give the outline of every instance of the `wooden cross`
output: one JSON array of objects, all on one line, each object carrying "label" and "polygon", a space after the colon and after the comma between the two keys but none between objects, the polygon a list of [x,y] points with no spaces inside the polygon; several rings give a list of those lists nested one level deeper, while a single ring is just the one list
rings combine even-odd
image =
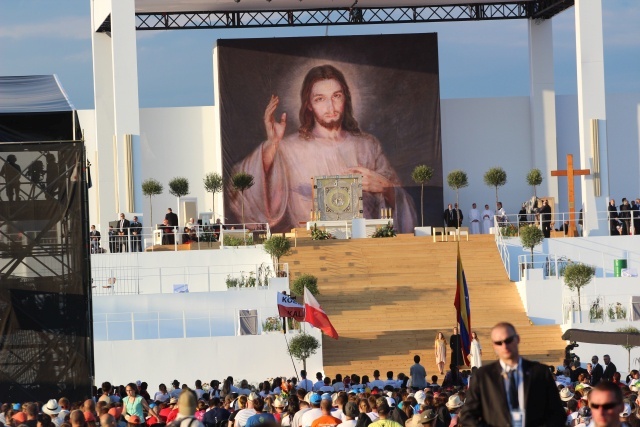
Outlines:
[{"label": "wooden cross", "polygon": [[569,237],[573,237],[577,236],[575,221],[575,201],[574,178],[577,174],[579,176],[590,175],[590,169],[573,169],[573,158],[572,154],[567,154],[567,170],[561,170],[551,171],[551,176],[567,176],[568,180],[568,191],[569,213],[569,226],[567,234]]}]

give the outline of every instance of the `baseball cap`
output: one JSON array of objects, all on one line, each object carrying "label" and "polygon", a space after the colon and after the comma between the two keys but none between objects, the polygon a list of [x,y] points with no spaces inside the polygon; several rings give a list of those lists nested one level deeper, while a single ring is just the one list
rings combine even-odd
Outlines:
[{"label": "baseball cap", "polygon": [[322,399],[322,397],[316,393],[314,393],[311,397],[310,395],[309,402],[312,404],[317,405],[321,403]]},{"label": "baseball cap", "polygon": [[332,394],[326,393],[325,393],[321,395],[321,400],[326,400],[330,401],[332,400],[331,395]]}]

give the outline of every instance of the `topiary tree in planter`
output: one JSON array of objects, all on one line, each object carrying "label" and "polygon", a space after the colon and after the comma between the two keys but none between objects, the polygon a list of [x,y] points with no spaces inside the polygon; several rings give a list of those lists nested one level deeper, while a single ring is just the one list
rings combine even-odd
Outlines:
[{"label": "topiary tree in planter", "polygon": [[506,184],[507,182],[507,175],[503,168],[497,167],[493,167],[488,170],[484,175],[484,181],[486,185],[495,188],[496,202],[496,207],[499,201],[498,192],[498,188]]},{"label": "topiary tree in planter", "polygon": [[318,295],[319,291],[317,286],[318,278],[310,274],[303,274],[292,282],[291,287],[291,292],[295,295],[303,297],[305,286],[313,296]]},{"label": "topiary tree in planter", "polygon": [[534,192],[534,196],[537,200],[537,194],[536,187],[542,183],[543,181],[543,177],[541,172],[540,169],[534,168],[529,171],[526,177],[527,184],[533,187]]},{"label": "topiary tree in planter", "polygon": [[214,217],[215,221],[215,194],[221,192],[223,188],[223,181],[222,176],[218,173],[213,172],[206,175],[203,180],[204,186],[206,191],[212,193],[212,210]]},{"label": "topiary tree in planter", "polygon": [[544,239],[544,233],[537,226],[533,225],[529,225],[520,227],[519,231],[521,243],[524,248],[530,249],[531,253],[531,266],[533,269],[534,261],[533,256],[533,251],[534,247],[542,243]]},{"label": "topiary tree in planter", "polygon": [[150,201],[150,217],[148,221],[149,225],[153,224],[152,215],[152,196],[154,196],[162,194],[164,189],[162,184],[158,181],[152,178],[150,178],[144,181],[143,181],[141,186],[142,190],[144,196],[148,196]]},{"label": "topiary tree in planter", "polygon": [[254,176],[243,171],[241,171],[232,176],[232,185],[235,190],[241,192],[241,204],[242,222],[244,225],[244,191],[250,188],[254,185]]},{"label": "topiary tree in planter", "polygon": [[416,166],[411,175],[415,183],[421,185],[421,201],[420,205],[421,211],[421,227],[424,227],[424,213],[423,215],[424,207],[424,185],[428,183],[431,179],[433,175],[433,168],[425,165]]},{"label": "topiary tree in planter", "polygon": [[[448,174],[447,178],[447,182],[450,188],[454,189],[456,192],[456,204],[460,210],[459,199],[459,189],[463,188],[468,186],[468,178],[466,172],[459,170],[454,170]],[[457,215],[458,219],[458,228],[460,225],[460,215]]]},{"label": "topiary tree in planter", "polygon": [[595,274],[595,268],[586,264],[578,263],[572,263],[567,265],[564,271],[564,283],[571,291],[576,290],[578,295],[578,310],[581,311],[580,289],[590,283]]},{"label": "topiary tree in planter", "polygon": [[305,333],[301,333],[289,341],[289,354],[303,363],[303,369],[306,370],[306,361],[311,355],[315,354],[320,345],[319,341],[314,337]]},{"label": "topiary tree in planter", "polygon": [[272,235],[270,238],[264,241],[263,246],[264,250],[271,256],[274,264],[274,269],[277,277],[281,277],[280,270],[280,257],[288,255],[291,251],[291,243],[289,239],[281,235]]},{"label": "topiary tree in planter", "polygon": [[[615,331],[618,332],[625,333],[631,335],[640,335],[640,330],[632,326],[626,326],[628,327],[619,328]],[[636,347],[635,345],[628,343],[627,344],[623,344],[622,346],[628,353],[628,372],[630,372],[630,353],[632,349]]]},{"label": "topiary tree in planter", "polygon": [[169,187],[169,191],[173,196],[177,198],[178,210],[178,218],[180,218],[180,207],[179,198],[189,194],[189,182],[187,178],[183,177],[176,177],[168,182]]}]

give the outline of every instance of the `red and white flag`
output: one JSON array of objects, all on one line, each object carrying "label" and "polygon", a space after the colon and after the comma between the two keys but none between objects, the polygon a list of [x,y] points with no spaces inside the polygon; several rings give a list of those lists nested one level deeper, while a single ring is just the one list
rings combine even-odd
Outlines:
[{"label": "red and white flag", "polygon": [[277,294],[277,302],[279,314],[280,317],[293,318],[298,321],[304,321],[305,315],[305,311],[304,307],[289,296],[279,292]]},{"label": "red and white flag", "polygon": [[338,334],[326,314],[310,291],[305,287],[304,291],[305,313],[305,321],[322,330],[326,334],[337,340],[338,338]]}]

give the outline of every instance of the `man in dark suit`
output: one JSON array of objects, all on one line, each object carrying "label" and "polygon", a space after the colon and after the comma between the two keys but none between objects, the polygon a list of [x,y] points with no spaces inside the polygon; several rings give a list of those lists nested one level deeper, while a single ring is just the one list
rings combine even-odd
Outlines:
[{"label": "man in dark suit", "polygon": [[504,322],[492,327],[491,336],[494,350],[498,356],[498,361],[481,367],[471,379],[465,403],[460,413],[460,424],[466,426],[511,426],[524,424],[528,427],[549,426],[565,426],[566,417],[555,382],[548,367],[537,362],[520,358],[518,347],[520,339],[513,325]]},{"label": "man in dark suit", "polygon": [[124,213],[121,213],[118,221],[118,225],[116,229],[117,239],[116,244],[117,242],[117,252],[128,252],[128,247],[129,241],[128,243],[129,230],[130,222],[125,217]]},{"label": "man in dark suit", "polygon": [[598,362],[598,357],[594,355],[591,360],[592,364],[591,377],[590,383],[593,387],[594,386],[600,382],[602,378],[603,374],[603,368]]},{"label": "man in dark suit", "polygon": [[551,226],[552,218],[552,211],[549,205],[547,200],[543,200],[543,205],[539,212],[540,212],[540,217],[543,233],[545,238],[550,238],[550,232],[552,228]]},{"label": "man in dark suit", "polygon": [[165,214],[165,218],[168,222],[168,225],[172,227],[176,227],[179,225],[178,220],[178,216],[174,213],[173,213],[171,208],[168,208],[168,211],[166,215]]},{"label": "man in dark suit", "polygon": [[605,355],[603,356],[604,366],[605,364],[604,369],[602,376],[602,380],[611,381],[612,381],[613,377],[613,376],[617,371],[616,365],[612,363],[609,355]]},{"label": "man in dark suit", "polygon": [[142,230],[142,224],[138,221],[138,217],[134,216],[129,228],[130,233],[131,237],[131,246],[132,252],[142,252],[141,238]]}]

